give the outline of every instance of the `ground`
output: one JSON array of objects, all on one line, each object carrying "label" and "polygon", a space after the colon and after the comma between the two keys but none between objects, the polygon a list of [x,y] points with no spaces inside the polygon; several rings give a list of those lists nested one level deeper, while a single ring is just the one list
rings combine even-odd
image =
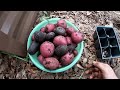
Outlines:
[{"label": "ground", "polygon": [[[118,22],[115,20],[119,19],[119,12],[105,11],[51,11],[53,12],[40,11],[39,16],[38,14],[38,19],[36,20],[36,24],[40,22],[41,15],[42,16],[48,16],[52,18],[55,17],[63,18],[68,20],[74,24],[75,24],[78,29],[82,32],[84,33],[85,39],[85,45],[84,50],[82,56],[77,64],[72,68],[67,71],[66,71],[62,73],[55,74],[47,73],[43,71],[40,70],[34,66],[31,62],[31,61],[28,62],[17,59],[12,57],[8,55],[2,54],[0,54],[0,79],[83,79],[85,78],[83,72],[84,74],[84,64],[87,63],[92,63],[92,61],[97,60],[98,60],[95,53],[96,51],[94,47],[94,44],[92,36],[96,28],[96,26],[100,25],[109,25],[111,26],[118,25],[119,27],[119,22]],[[119,63],[119,59],[115,59],[115,62],[116,60],[118,65]],[[112,66],[114,67],[113,68],[117,65],[116,64]],[[120,32],[119,29],[118,32]],[[115,23],[117,22],[117,24]]]}]

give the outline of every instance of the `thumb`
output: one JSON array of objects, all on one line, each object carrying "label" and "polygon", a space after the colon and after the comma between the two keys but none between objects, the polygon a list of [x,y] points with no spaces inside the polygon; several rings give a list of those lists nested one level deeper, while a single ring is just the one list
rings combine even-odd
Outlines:
[{"label": "thumb", "polygon": [[93,61],[93,65],[100,69],[102,71],[104,71],[104,63],[99,62],[95,61]]}]

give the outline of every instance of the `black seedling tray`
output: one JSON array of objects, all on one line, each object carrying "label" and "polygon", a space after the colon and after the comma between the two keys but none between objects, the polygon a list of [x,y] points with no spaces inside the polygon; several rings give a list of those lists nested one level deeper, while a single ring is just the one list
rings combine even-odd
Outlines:
[{"label": "black seedling tray", "polygon": [[118,37],[116,37],[116,30],[115,32],[114,28],[110,27],[100,26],[98,27],[97,27],[95,31],[93,36],[95,44],[96,52],[97,57],[101,59],[105,59],[103,60],[108,59],[116,58],[120,57],[120,47],[118,46],[120,46],[118,42]]}]

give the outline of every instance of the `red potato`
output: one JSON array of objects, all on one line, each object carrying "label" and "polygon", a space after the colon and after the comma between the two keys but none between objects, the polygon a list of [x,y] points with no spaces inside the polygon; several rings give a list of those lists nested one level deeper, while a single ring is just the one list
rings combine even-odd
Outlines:
[{"label": "red potato", "polygon": [[35,38],[33,33],[32,37],[32,41],[35,41]]},{"label": "red potato", "polygon": [[47,69],[53,70],[58,68],[59,66],[60,68],[60,63],[59,62],[56,58],[52,57],[47,57],[49,58],[45,58],[44,65]]},{"label": "red potato", "polygon": [[30,46],[27,51],[30,55],[34,55],[39,49],[40,44],[38,42],[34,41],[32,41]]},{"label": "red potato", "polygon": [[54,39],[55,35],[55,33],[53,32],[49,32],[48,34],[47,32],[46,39],[46,40],[50,40],[49,41],[53,39]]},{"label": "red potato", "polygon": [[68,46],[68,51],[71,53],[74,51],[77,46],[76,44],[71,44],[69,45]]},{"label": "red potato", "polygon": [[68,52],[68,48],[67,45],[60,45],[56,47],[54,53],[56,56],[60,57],[64,55]]},{"label": "red potato", "polygon": [[71,37],[66,37],[67,42],[68,46],[70,44],[72,44],[72,40]]},{"label": "red potato", "polygon": [[54,31],[55,27],[55,25],[53,24],[47,24],[45,28],[46,28],[46,32],[50,32]]},{"label": "red potato", "polygon": [[56,27],[54,31],[56,35],[61,35],[66,36],[66,32],[64,28],[62,27],[57,27],[57,29]]},{"label": "red potato", "polygon": [[66,30],[67,34],[70,35],[74,32],[75,32],[75,29],[72,27],[68,27]]},{"label": "red potato", "polygon": [[45,40],[46,34],[46,33],[38,31],[37,30],[34,34],[35,41],[41,43]]},{"label": "red potato", "polygon": [[59,35],[55,37],[53,41],[54,45],[58,46],[59,45],[67,45],[67,41],[65,37],[60,35]]},{"label": "red potato", "polygon": [[76,50],[73,51],[74,56],[77,56],[78,55],[78,51]]},{"label": "red potato", "polygon": [[62,56],[60,60],[62,65],[64,66],[68,65],[72,62],[74,58],[74,54],[73,53],[69,53],[68,51],[68,53],[63,56]]},{"label": "red potato", "polygon": [[59,21],[58,19],[57,26],[63,27],[65,30],[67,28],[67,24],[65,20],[64,19],[60,19]]},{"label": "red potato", "polygon": [[45,42],[41,44],[40,49],[41,55],[46,58],[52,56],[54,52],[55,48],[53,43],[48,41],[45,41]]},{"label": "red potato", "polygon": [[78,31],[75,32],[74,31],[71,35],[71,38],[73,42],[77,44],[81,42],[81,40],[82,42],[84,38],[83,34]]},{"label": "red potato", "polygon": [[39,54],[38,59],[41,64],[43,64],[44,59],[45,60],[43,56],[41,54],[40,56]]},{"label": "red potato", "polygon": [[46,28],[45,30],[45,27],[43,27],[39,30],[42,32],[45,32]]}]

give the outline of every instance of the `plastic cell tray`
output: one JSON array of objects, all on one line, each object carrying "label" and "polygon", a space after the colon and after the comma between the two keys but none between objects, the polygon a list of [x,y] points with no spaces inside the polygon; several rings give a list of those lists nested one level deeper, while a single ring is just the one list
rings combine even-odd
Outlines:
[{"label": "plastic cell tray", "polygon": [[102,26],[98,26],[98,28],[97,26],[93,36],[96,50],[96,54],[98,58],[102,59],[106,60],[104,59],[109,59],[116,58],[120,57],[120,49],[118,41],[118,37],[116,37],[116,30],[114,28],[110,27]]}]

